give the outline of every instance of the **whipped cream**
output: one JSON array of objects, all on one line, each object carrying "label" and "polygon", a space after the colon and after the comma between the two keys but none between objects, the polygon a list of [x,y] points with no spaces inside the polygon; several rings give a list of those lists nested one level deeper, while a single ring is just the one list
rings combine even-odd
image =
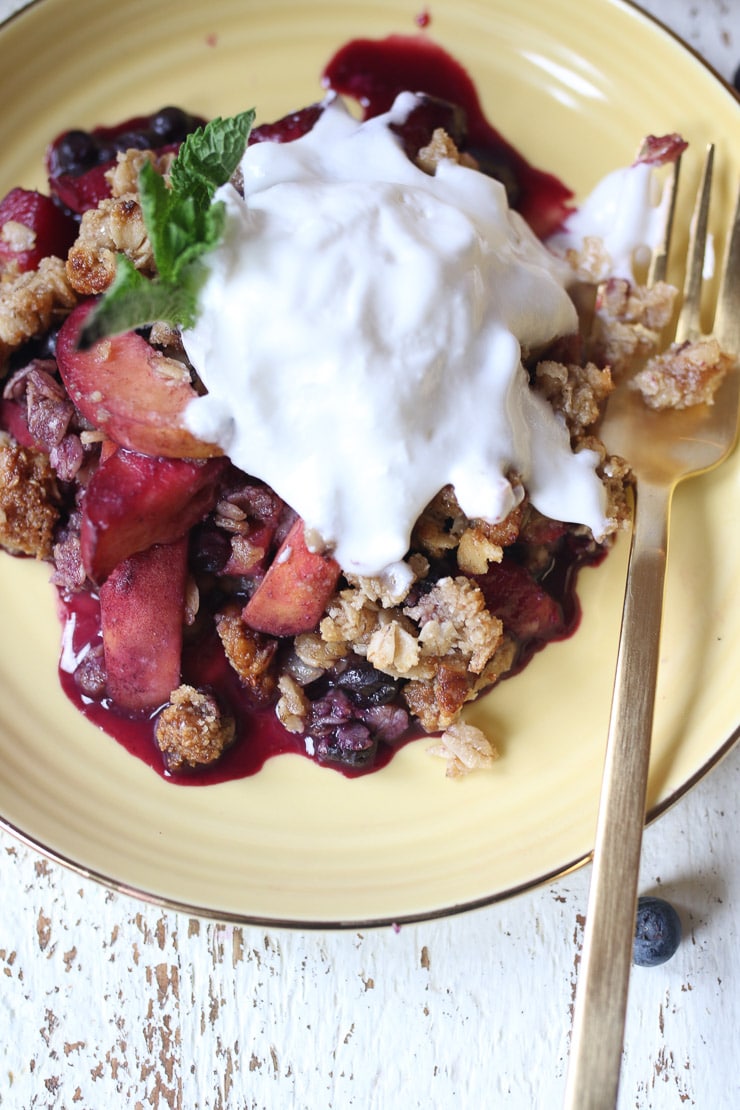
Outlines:
[{"label": "whipped cream", "polygon": [[240,469],[267,482],[301,517],[348,573],[371,575],[384,572],[407,554],[412,525],[434,495],[450,482],[465,514],[494,522],[504,518],[524,495],[506,476],[516,473],[535,506],[549,517],[587,525],[597,537],[605,532],[605,498],[593,451],[572,452],[566,427],[546,401],[530,389],[521,355],[577,328],[575,309],[565,289],[567,271],[508,206],[503,186],[487,176],[447,160],[430,177],[408,160],[388,123],[404,121],[417,98],[402,93],[387,115],[359,123],[332,97],[311,133],[291,143],[258,143],[247,149],[241,164],[243,197],[230,184],[217,192],[227,212],[225,238],[209,256],[197,324],[183,335],[186,350],[208,392],[186,409],[186,425],[201,438],[218,443]]},{"label": "whipped cream", "polygon": [[601,179],[579,207],[567,219],[563,230],[549,238],[548,247],[557,253],[582,249],[587,237],[600,238],[605,254],[601,271],[593,276],[595,280],[603,280],[610,276],[633,279],[636,263],[646,260],[659,242],[665,218],[665,207],[669,200],[668,192],[660,187],[653,165],[639,162],[614,170]]}]

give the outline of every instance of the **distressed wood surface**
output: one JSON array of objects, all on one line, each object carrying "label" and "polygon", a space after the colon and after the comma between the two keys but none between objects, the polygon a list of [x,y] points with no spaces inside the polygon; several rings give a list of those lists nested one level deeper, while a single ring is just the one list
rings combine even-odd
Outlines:
[{"label": "distressed wood surface", "polygon": [[[210,1110],[272,1108],[385,1108],[506,1106],[523,1110],[557,1107],[562,1096],[570,1024],[588,883],[588,868],[507,903],[451,919],[392,929],[329,934],[218,925],[145,906],[82,881],[4,836],[0,842],[3,908],[0,923],[0,1017],[5,1034],[0,1045],[0,1106],[11,1108],[158,1108]],[[740,967],[737,907],[740,903],[740,855],[735,834],[740,821],[740,748],[736,748],[706,780],[647,831],[640,890],[659,891],[679,908],[685,941],[668,965],[633,972],[620,1107],[658,1108],[688,1105],[706,1110],[740,1105],[740,1085],[735,1060],[740,1004]]]},{"label": "distressed wood surface", "polygon": [[[6,834],[0,834],[0,1106],[5,1110],[119,1110],[395,1109],[500,1106],[523,1110],[556,1107],[562,1098],[570,1025],[589,877],[588,868],[501,905],[450,919],[393,929],[330,933],[224,926],[157,909],[103,889],[45,860]],[[620,1110],[694,1106],[700,1110],[740,1106],[740,1082],[735,1061],[740,1008],[740,950],[737,908],[740,904],[740,747],[646,833],[640,889],[669,897],[681,914],[686,938],[672,962],[655,969],[636,969],[632,977]],[[642,5],[672,26],[729,78],[740,61],[740,6],[736,0],[650,0]],[[0,14],[22,5],[0,3]]]}]

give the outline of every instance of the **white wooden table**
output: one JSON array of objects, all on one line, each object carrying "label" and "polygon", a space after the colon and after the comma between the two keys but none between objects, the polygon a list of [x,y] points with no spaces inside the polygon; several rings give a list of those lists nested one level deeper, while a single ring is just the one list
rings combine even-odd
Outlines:
[{"label": "white wooden table", "polygon": [[[320,1110],[471,1107],[556,1108],[562,1099],[574,992],[589,878],[589,869],[503,904],[463,916],[391,930],[330,933],[224,926],[138,903],[86,882],[0,833],[0,1106],[5,1110],[130,1110],[264,1110]],[[740,1106],[740,1075],[736,1064],[740,1003],[740,748],[736,748],[702,783],[646,832],[641,891],[661,891],[680,909],[686,937],[674,960],[656,969],[634,970],[619,1110],[682,1107],[716,1110]],[[740,0],[643,0],[643,6],[669,24],[729,79],[740,62]],[[0,4],[0,15],[23,4],[13,0]]]}]

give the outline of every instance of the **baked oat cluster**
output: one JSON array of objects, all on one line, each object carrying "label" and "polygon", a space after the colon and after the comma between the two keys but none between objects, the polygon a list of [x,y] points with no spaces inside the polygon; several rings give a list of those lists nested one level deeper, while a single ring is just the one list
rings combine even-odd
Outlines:
[{"label": "baked oat cluster", "polygon": [[[673,317],[678,290],[663,280],[650,287],[638,286],[623,278],[610,278],[601,283],[588,344],[591,355],[599,364],[608,366],[616,381],[630,375],[630,387],[640,392],[646,405],[655,410],[684,409],[699,404],[712,404],[716,392],[731,367],[731,361],[712,336],[671,344],[663,350],[662,338]],[[604,259],[599,244],[590,239],[579,256],[572,256],[570,260],[580,280],[587,280],[603,268]]]},{"label": "baked oat cluster", "polygon": [[[146,722],[172,776],[215,764],[235,745],[250,743],[243,724],[268,712],[319,761],[353,769],[371,768],[379,750],[420,731],[439,735],[429,752],[442,758],[451,777],[492,766],[496,741],[462,719],[462,707],[524,664],[534,649],[573,630],[577,615],[559,583],[578,565],[598,560],[628,519],[629,466],[609,453],[598,438],[599,421],[616,378],[640,368],[633,381],[654,408],[710,402],[724,369],[723,357],[711,340],[660,353],[662,333],[672,314],[675,290],[665,284],[648,290],[618,278],[601,283],[593,327],[587,339],[574,337],[526,357],[531,383],[567,424],[574,450],[597,450],[608,505],[609,533],[597,543],[587,529],[548,519],[535,510],[515,473],[507,476],[522,498],[505,519],[494,524],[464,516],[451,487],[442,488],[416,522],[406,560],[394,573],[374,578],[348,576],[328,554],[313,550],[294,511],[270,489],[188,435],[178,417],[199,388],[176,330],[165,323],[102,343],[97,353],[77,351],[76,338],[92,301],[112,283],[119,252],[146,274],[155,268],[138,197],[138,172],[145,159],[165,176],[180,140],[199,121],[171,108],[148,118],[91,133],[69,132],[52,145],[48,158],[52,199],[16,189],[0,205],[0,348],[3,382],[0,442],[0,543],[9,553],[47,561],[57,590],[71,606],[81,594],[100,603],[99,634],[82,654],[73,679],[82,699]],[[419,165],[431,175],[441,159],[471,160],[442,127],[432,127],[418,154]],[[597,241],[571,261],[583,280],[603,261]],[[281,139],[279,123],[257,138]],[[301,126],[300,114],[290,117],[290,135]]]}]

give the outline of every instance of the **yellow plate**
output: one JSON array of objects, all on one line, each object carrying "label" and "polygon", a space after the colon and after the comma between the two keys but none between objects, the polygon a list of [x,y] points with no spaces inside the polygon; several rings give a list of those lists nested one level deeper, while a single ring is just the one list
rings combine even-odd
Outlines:
[{"label": "yellow plate", "polygon": [[[172,787],[79,717],[61,693],[56,679],[59,633],[47,567],[0,557],[0,601],[3,617],[0,653],[0,811],[5,825],[49,854],[118,888],[215,917],[312,925],[400,921],[496,900],[565,870],[586,857],[591,849],[616,647],[626,553],[624,542],[603,566],[582,574],[583,624],[575,637],[540,654],[524,675],[504,684],[469,714],[498,735],[503,756],[491,773],[449,782],[423,740],[407,748],[382,772],[353,782],[292,755],[275,759],[256,777],[207,789]],[[260,119],[273,119],[320,96],[319,74],[334,50],[351,37],[415,32],[422,0],[179,0],[135,0],[105,5],[96,0],[40,0],[0,32],[0,193],[17,184],[43,186],[42,158],[47,141],[63,128],[109,123],[174,102],[210,116],[256,105]],[[435,0],[429,33],[468,67],[497,126],[538,164],[557,173],[582,194],[610,169],[630,160],[643,134],[680,130],[695,146],[685,177],[694,177],[701,149],[710,138],[718,144],[720,203],[714,210],[715,229],[721,229],[740,170],[740,111],[735,96],[679,43],[638,11],[613,0]],[[740,464],[736,456],[718,472],[683,489],[675,502],[650,797],[652,812],[665,808],[728,748],[740,721],[736,674],[740,653],[740,618],[734,597],[740,574]]]}]

